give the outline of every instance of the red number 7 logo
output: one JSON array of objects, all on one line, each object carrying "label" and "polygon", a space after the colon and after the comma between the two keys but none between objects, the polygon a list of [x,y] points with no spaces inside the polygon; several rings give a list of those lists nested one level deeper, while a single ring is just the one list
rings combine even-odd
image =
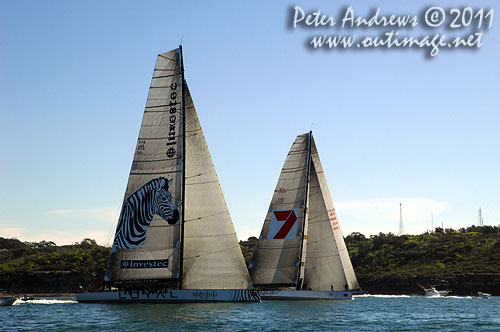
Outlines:
[{"label": "red number 7 logo", "polygon": [[291,229],[295,223],[297,219],[297,217],[294,210],[287,210],[285,211],[273,211],[274,214],[277,221],[285,221],[279,230],[273,238],[274,239],[282,239],[286,238]]}]

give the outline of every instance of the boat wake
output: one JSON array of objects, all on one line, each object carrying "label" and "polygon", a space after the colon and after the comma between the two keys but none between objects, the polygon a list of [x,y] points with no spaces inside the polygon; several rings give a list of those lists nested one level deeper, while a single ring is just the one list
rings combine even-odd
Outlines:
[{"label": "boat wake", "polygon": [[373,297],[380,298],[410,298],[410,296],[408,295],[391,295],[373,294],[362,294],[360,295],[353,295],[354,298]]},{"label": "boat wake", "polygon": [[70,304],[77,303],[77,301],[75,300],[71,300],[47,299],[38,299],[32,300],[22,301],[18,299],[12,304],[14,305],[33,304],[49,305],[56,304]]},{"label": "boat wake", "polygon": [[438,296],[425,296],[425,298],[438,299],[471,299],[474,297],[468,296],[442,296],[436,295]]}]

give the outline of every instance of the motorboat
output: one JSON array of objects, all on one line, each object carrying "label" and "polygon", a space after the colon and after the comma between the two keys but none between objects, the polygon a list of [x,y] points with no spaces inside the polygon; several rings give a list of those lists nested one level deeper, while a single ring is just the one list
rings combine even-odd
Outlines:
[{"label": "motorboat", "polygon": [[424,296],[427,297],[442,297],[447,296],[450,291],[448,290],[437,290],[434,286],[430,286],[430,288],[426,288],[422,285],[418,283],[416,284],[425,291]]},{"label": "motorboat", "polygon": [[477,293],[479,298],[483,298],[488,299],[491,297],[491,294],[480,292]]}]

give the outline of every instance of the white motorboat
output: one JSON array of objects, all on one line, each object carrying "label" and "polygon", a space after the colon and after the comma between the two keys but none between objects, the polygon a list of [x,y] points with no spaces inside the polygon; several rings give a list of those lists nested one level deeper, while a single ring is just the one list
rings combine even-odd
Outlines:
[{"label": "white motorboat", "polygon": [[450,291],[448,290],[437,290],[434,286],[430,286],[430,288],[426,288],[420,284],[418,282],[419,287],[423,289],[425,293],[424,296],[427,297],[442,297],[447,296]]},{"label": "white motorboat", "polygon": [[491,296],[491,294],[480,292],[477,293],[479,298],[484,298],[489,299]]}]

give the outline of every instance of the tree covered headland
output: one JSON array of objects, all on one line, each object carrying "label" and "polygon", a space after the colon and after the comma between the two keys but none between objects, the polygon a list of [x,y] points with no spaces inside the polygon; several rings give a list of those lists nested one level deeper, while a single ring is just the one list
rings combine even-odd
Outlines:
[{"label": "tree covered headland", "polygon": [[481,227],[473,226],[457,230],[436,228],[435,232],[416,235],[406,235],[398,236],[391,233],[374,235],[367,237],[359,233],[353,233],[346,237],[346,243],[357,277],[374,280],[385,278],[398,278],[412,276],[434,278],[443,278],[460,275],[500,273],[500,227],[485,226]]},{"label": "tree covered headland", "polygon": [[[427,287],[431,285],[452,290],[451,294],[460,295],[474,295],[479,291],[500,295],[500,227],[485,226],[481,227],[473,226],[457,230],[436,228],[434,232],[429,232],[418,235],[406,235],[398,236],[391,233],[387,234],[381,233],[367,237],[360,233],[353,233],[344,238],[357,277],[362,289],[368,293],[391,294],[424,294],[417,284],[422,284]],[[239,241],[247,266],[250,261],[258,239],[253,237],[245,241]]]},{"label": "tree covered headland", "polygon": [[[363,290],[374,293],[417,293],[421,290],[416,286],[416,282],[429,285],[434,284],[453,289],[458,294],[470,294],[479,290],[500,295],[500,227],[487,226],[479,227],[473,226],[457,230],[436,228],[434,232],[430,232],[418,235],[398,235],[381,233],[367,237],[360,233],[352,233],[345,238],[346,243],[356,275]],[[20,293],[76,292],[79,286],[98,288],[103,277],[111,248],[98,245],[94,240],[89,239],[70,245],[58,246],[51,242],[23,242],[16,239],[0,238],[0,289],[5,289]],[[258,238],[252,237],[245,241],[239,241],[247,265],[251,260]]]},{"label": "tree covered headland", "polygon": [[23,294],[58,293],[75,293],[81,286],[87,289],[98,289],[104,276],[104,271],[111,248],[100,246],[93,240],[89,239],[70,245],[58,246],[49,241],[33,242],[22,242],[16,239],[6,239],[0,237],[0,292]]},{"label": "tree covered headland", "polygon": [[70,245],[57,246],[54,242],[49,241],[33,242],[22,242],[16,239],[6,239],[0,237],[0,273],[11,272],[55,271],[70,271],[75,272],[90,273],[102,270],[105,266],[109,257],[110,249],[99,245],[93,239],[85,239],[78,243]]}]

